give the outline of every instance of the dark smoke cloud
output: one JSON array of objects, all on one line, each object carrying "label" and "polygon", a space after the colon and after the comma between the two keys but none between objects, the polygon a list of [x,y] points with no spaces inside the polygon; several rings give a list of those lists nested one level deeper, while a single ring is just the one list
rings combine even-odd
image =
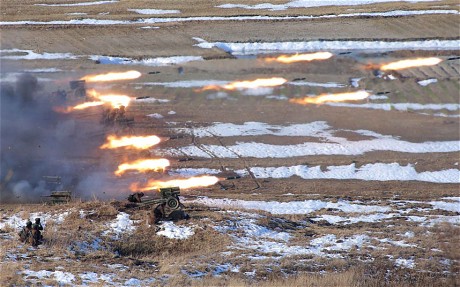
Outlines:
[{"label": "dark smoke cloud", "polygon": [[[36,78],[30,74],[21,74],[14,84],[2,83],[0,89],[0,198],[0,202],[36,202],[41,200],[41,196],[50,194],[52,190],[72,189],[75,195],[84,197],[94,195],[99,196],[98,190],[103,189],[109,190],[115,184],[106,176],[94,176],[108,170],[105,162],[101,162],[98,147],[103,141],[103,128],[96,122],[86,122],[75,120],[70,116],[53,111],[54,99],[42,89]],[[62,186],[54,186],[46,183],[42,177],[47,175],[62,176]],[[88,183],[93,183],[96,189],[92,188]]]}]

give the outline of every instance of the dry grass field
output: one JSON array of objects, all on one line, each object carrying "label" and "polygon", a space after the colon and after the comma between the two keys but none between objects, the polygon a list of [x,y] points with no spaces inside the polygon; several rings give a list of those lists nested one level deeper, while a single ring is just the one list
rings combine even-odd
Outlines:
[{"label": "dry grass field", "polygon": [[[0,4],[1,159],[0,180],[0,282],[6,286],[459,286],[460,188],[460,121],[459,115],[460,41],[458,1],[383,2],[355,5],[313,5],[306,1],[271,0],[264,6],[257,0],[182,1],[111,1],[5,0]],[[191,219],[152,224],[148,220],[151,208],[133,208],[126,204],[131,188],[148,185],[150,180],[166,181],[204,175],[216,176],[218,183],[181,189],[181,199]],[[87,91],[130,96],[125,116],[133,121],[131,125],[104,123],[107,104],[65,113],[61,112],[87,100],[70,96],[69,82],[90,75],[138,70],[139,78],[120,81],[86,83]],[[118,137],[157,135],[162,141],[145,149],[100,149],[110,134]],[[20,242],[17,233],[27,220],[40,217],[44,223],[44,243],[35,248]],[[129,171],[120,176],[113,174],[123,162],[167,158],[171,164],[163,171]],[[302,98],[359,91],[368,93],[365,99],[302,105],[295,102]],[[72,190],[72,201],[64,204],[46,204],[53,189],[46,185],[43,176],[61,176],[62,181],[57,190]],[[287,64],[267,59],[284,54],[310,53],[320,51],[333,53],[329,59]],[[383,71],[383,64],[405,59],[439,57],[438,64]],[[286,82],[270,87],[228,89],[234,81],[249,81],[280,77]],[[66,101],[57,97],[57,90],[67,91]],[[158,197],[155,190],[149,190],[146,197]],[[218,7],[227,4],[242,4],[233,8]]]}]

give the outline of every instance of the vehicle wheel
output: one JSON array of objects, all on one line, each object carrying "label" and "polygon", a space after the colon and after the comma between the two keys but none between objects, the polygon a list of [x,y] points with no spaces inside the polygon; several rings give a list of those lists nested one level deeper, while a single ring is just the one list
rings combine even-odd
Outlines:
[{"label": "vehicle wheel", "polygon": [[173,197],[172,197],[167,200],[167,206],[172,209],[178,209],[180,205],[178,199]]}]

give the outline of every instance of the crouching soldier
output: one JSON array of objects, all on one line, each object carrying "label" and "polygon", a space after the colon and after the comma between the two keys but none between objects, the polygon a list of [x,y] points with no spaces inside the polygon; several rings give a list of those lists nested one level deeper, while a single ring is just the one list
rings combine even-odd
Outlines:
[{"label": "crouching soldier", "polygon": [[32,223],[29,219],[26,224],[19,233],[19,238],[21,242],[27,242],[30,237],[31,237],[32,231]]},{"label": "crouching soldier", "polygon": [[130,194],[128,197],[128,201],[130,202],[137,203],[141,203],[142,201],[141,199],[144,195],[144,193],[140,192],[136,192],[138,193]]},{"label": "crouching soldier", "polygon": [[166,202],[163,203],[156,206],[153,212],[154,220],[153,220],[155,224],[158,224],[159,222],[160,221],[166,217],[165,210]]},{"label": "crouching soldier", "polygon": [[40,218],[36,218],[35,221],[35,222],[32,226],[32,235],[30,239],[30,242],[32,246],[37,246],[42,242],[43,238],[41,231],[43,230],[43,226],[41,225]]}]

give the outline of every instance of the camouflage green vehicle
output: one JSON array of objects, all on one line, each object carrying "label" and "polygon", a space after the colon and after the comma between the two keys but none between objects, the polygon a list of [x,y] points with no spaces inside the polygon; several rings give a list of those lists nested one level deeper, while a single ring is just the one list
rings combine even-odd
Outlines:
[{"label": "camouflage green vehicle", "polygon": [[128,201],[135,203],[140,207],[143,207],[155,205],[164,205],[172,210],[176,210],[185,206],[181,203],[179,199],[180,193],[180,187],[169,187],[167,188],[159,188],[158,190],[160,194],[160,198],[154,198],[143,200],[140,199],[143,197],[143,193],[138,193],[132,194],[128,197]]}]

